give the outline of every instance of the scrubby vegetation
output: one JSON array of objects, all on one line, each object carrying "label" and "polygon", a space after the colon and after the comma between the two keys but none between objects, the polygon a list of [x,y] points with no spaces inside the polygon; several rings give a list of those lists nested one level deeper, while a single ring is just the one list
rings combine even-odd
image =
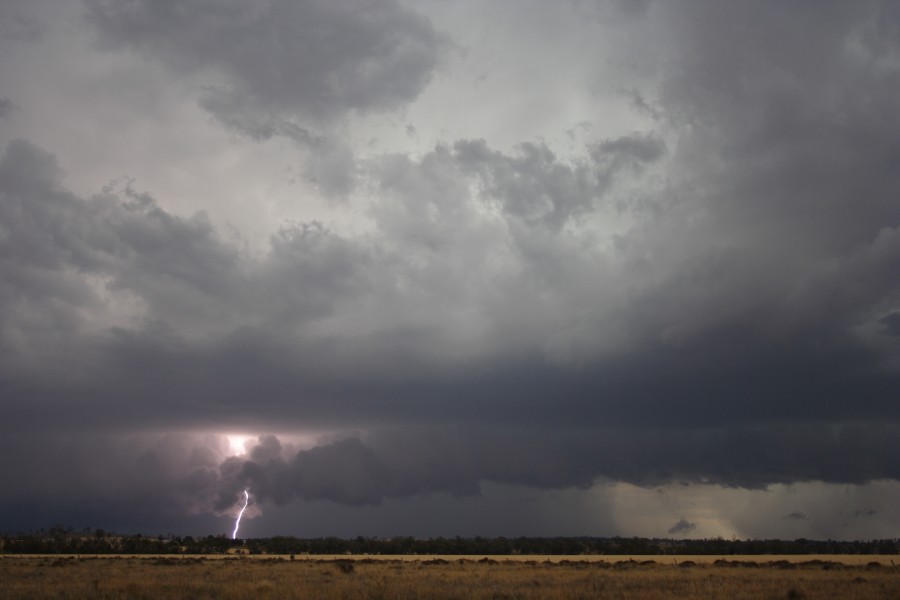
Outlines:
[{"label": "scrubby vegetation", "polygon": [[668,560],[578,561],[513,561],[485,559],[451,560],[437,558],[415,561],[361,559],[357,561],[277,558],[127,557],[20,557],[8,555],[0,559],[0,600],[66,598],[203,600],[216,598],[235,600],[254,598],[298,599],[302,598],[366,600],[384,598],[438,600],[465,598],[475,600],[597,598],[628,598],[650,600],[661,598],[782,599],[840,598],[847,600],[900,597],[900,574],[887,562],[870,561],[869,565],[847,566],[837,562],[817,560],[796,562],[774,561],[768,563],[719,560],[712,563]]}]

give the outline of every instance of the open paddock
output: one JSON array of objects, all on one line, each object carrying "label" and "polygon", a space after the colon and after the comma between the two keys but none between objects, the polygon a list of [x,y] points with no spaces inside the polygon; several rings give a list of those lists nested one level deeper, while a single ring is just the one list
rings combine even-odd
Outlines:
[{"label": "open paddock", "polygon": [[733,557],[665,556],[639,557],[587,556],[495,556],[491,557],[425,556],[294,556],[189,556],[182,555],[138,556],[37,556],[5,555],[0,561],[0,600],[13,599],[189,599],[309,598],[332,599],[466,599],[477,600],[595,598],[632,598],[643,600],[662,598],[693,598],[767,600],[775,598],[839,598],[843,599],[900,598],[900,569],[896,568],[897,557],[871,556],[757,556]]},{"label": "open paddock", "polygon": [[448,555],[413,554],[399,555],[376,554],[297,554],[107,554],[0,554],[0,560],[21,558],[38,559],[58,558],[63,559],[112,559],[235,560],[287,560],[322,562],[336,561],[423,562],[441,561],[456,562],[478,562],[486,560],[492,562],[556,563],[624,563],[635,562],[643,564],[678,565],[685,563],[700,565],[711,565],[722,562],[749,565],[765,565],[773,563],[788,563],[807,566],[828,563],[838,566],[880,566],[900,569],[900,555],[831,554],[779,555],[581,555]]}]

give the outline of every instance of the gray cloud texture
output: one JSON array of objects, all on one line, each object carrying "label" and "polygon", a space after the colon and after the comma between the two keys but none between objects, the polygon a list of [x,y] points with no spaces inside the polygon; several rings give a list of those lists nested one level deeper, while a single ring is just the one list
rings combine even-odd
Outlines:
[{"label": "gray cloud texture", "polygon": [[[3,412],[2,473],[22,482],[5,506],[18,510],[68,490],[78,505],[102,513],[126,505],[155,514],[224,514],[246,486],[262,504],[328,500],[357,507],[425,494],[476,495],[484,482],[555,490],[613,480],[647,486],[678,482],[749,488],[808,481],[856,484],[900,478],[897,389],[900,382],[900,204],[897,11],[895,2],[824,3],[647,2],[638,10],[578,4],[598,19],[615,19],[652,40],[639,59],[655,65],[653,85],[636,96],[654,110],[644,129],[590,141],[565,154],[540,139],[501,149],[485,139],[446,139],[423,153],[393,151],[363,157],[335,132],[350,114],[387,114],[419,99],[452,43],[427,18],[396,2],[126,2],[86,1],[86,23],[103,53],[133,52],[185,80],[198,81],[197,99],[222,127],[258,142],[285,137],[310,152],[304,170],[324,195],[346,197],[359,226],[342,228],[322,220],[286,221],[261,251],[215,226],[208,214],[180,215],[132,184],[111,186],[93,195],[74,193],[52,153],[25,139],[8,140],[0,156],[0,374]],[[311,447],[296,449],[280,434],[261,437],[246,456],[228,456],[220,438],[158,432],[229,431],[341,431]],[[683,517],[668,533],[687,534],[693,524]]]},{"label": "gray cloud texture", "polygon": [[688,521],[683,517],[674,525],[668,529],[668,534],[675,536],[685,536],[696,530],[696,524]]},{"label": "gray cloud texture", "polygon": [[129,48],[148,58],[158,59],[175,70],[192,75],[209,76],[213,82],[224,78],[224,83],[208,90],[212,96],[224,95],[225,104],[213,103],[214,113],[221,116],[246,110],[327,117],[348,110],[385,110],[414,99],[426,85],[437,62],[443,41],[425,18],[391,0],[364,3],[274,0],[250,3],[240,2],[126,2],[115,0],[90,0],[87,4],[87,19],[94,25],[104,48],[114,50]]},{"label": "gray cloud texture", "polygon": [[0,18],[2,18],[2,25],[0,25],[0,39],[16,42],[39,42],[45,32],[47,26],[40,18],[29,11],[29,3],[18,0],[8,0],[0,9]]},{"label": "gray cloud texture", "polygon": [[0,119],[6,118],[16,107],[14,103],[7,98],[3,97],[0,97]]},{"label": "gray cloud texture", "polygon": [[197,102],[227,129],[257,141],[281,135],[309,152],[302,173],[328,197],[344,198],[354,188],[356,166],[352,150],[335,136],[326,134],[335,120],[351,112],[382,113],[402,107],[420,95],[451,44],[424,17],[394,1],[348,2],[269,0],[258,2],[124,2],[116,0],[88,0],[86,19],[94,27],[101,48],[112,51],[128,49],[148,59],[159,61],[184,77],[203,82]]},{"label": "gray cloud texture", "polygon": [[[269,434],[252,441],[247,455],[230,456],[224,437],[180,434],[152,435],[6,435],[1,446],[3,471],[15,483],[3,501],[12,513],[34,505],[36,492],[41,517],[69,509],[87,523],[110,515],[133,527],[133,514],[152,515],[156,523],[176,522],[198,515],[230,516],[244,488],[252,491],[256,517],[260,507],[325,500],[346,506],[377,506],[396,499],[442,495],[461,499],[481,496],[484,485],[523,486],[538,490],[591,487],[597,480],[625,482],[648,487],[673,483],[755,487],[800,481],[823,481],[858,484],[874,479],[898,479],[897,427],[845,427],[836,431],[821,427],[731,430],[718,432],[585,428],[561,431],[544,428],[434,426],[409,430],[375,430],[361,436],[339,438],[300,449]],[[697,528],[684,519],[667,531],[671,535],[686,535]],[[870,509],[856,511],[853,518],[874,516]],[[810,520],[796,510],[784,519]],[[861,457],[883,457],[872,461]]]}]

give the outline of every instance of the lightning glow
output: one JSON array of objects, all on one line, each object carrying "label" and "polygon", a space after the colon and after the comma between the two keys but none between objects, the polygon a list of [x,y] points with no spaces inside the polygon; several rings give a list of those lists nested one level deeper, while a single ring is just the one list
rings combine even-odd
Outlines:
[{"label": "lightning glow", "polygon": [[247,451],[246,446],[247,442],[252,438],[252,436],[236,434],[229,434],[224,436],[227,439],[229,447],[227,451],[229,455],[236,456],[246,454]]},{"label": "lightning glow", "polygon": [[246,488],[243,493],[244,493],[244,503],[237,516],[232,536],[232,539],[236,539],[240,523],[242,516],[248,505],[249,501],[249,494]]}]

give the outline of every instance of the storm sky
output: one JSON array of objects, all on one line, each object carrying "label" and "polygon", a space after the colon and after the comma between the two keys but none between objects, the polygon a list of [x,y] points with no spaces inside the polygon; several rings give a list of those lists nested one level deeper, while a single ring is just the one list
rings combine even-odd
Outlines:
[{"label": "storm sky", "polygon": [[900,1],[545,0],[7,0],[0,4],[0,450],[0,531],[34,529],[56,524],[146,533],[228,533],[245,488],[252,498],[240,533],[247,536],[627,535],[687,537],[900,538]]}]

